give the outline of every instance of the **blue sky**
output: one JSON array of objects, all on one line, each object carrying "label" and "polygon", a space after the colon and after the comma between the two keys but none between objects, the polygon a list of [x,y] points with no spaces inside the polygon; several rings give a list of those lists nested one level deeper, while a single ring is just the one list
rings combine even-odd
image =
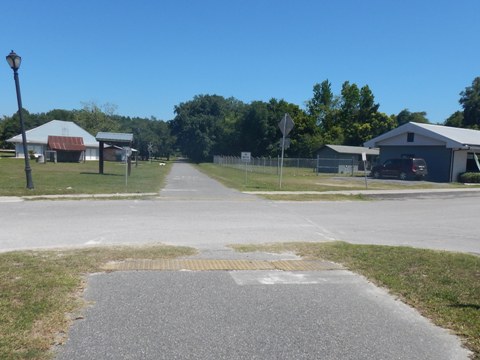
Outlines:
[{"label": "blue sky", "polygon": [[[312,97],[313,85],[327,79],[331,82],[334,93],[339,94],[343,82],[347,80],[360,86],[369,85],[383,113],[396,114],[406,107],[411,111],[426,111],[431,123],[441,123],[456,110],[460,110],[459,95],[480,73],[480,0],[243,0],[88,0],[76,1],[54,0],[17,0],[2,3],[0,43],[5,56],[13,49],[23,58],[19,73],[24,107],[34,113],[48,111],[55,108],[80,109],[83,102],[109,103],[117,105],[117,114],[171,120],[174,116],[174,106],[201,94],[216,94],[235,98],[248,103],[255,100],[267,101],[271,98],[283,99],[301,106]],[[0,71],[0,115],[11,115],[17,110],[13,74],[4,59]]]}]

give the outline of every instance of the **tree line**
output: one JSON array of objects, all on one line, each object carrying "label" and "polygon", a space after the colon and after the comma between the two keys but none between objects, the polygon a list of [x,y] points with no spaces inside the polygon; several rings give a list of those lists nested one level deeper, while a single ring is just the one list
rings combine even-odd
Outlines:
[{"label": "tree line", "polygon": [[[348,81],[343,82],[340,94],[333,94],[331,83],[327,80],[314,85],[312,97],[302,107],[284,100],[254,101],[248,104],[232,97],[228,98],[218,95],[198,95],[186,102],[176,105],[174,109],[175,119],[165,121],[154,118],[127,117],[116,114],[116,106],[109,104],[84,103],[81,110],[54,109],[46,113],[31,114],[24,108],[23,115],[27,130],[54,119],[74,122],[93,135],[100,131],[134,133],[134,148],[138,149],[141,157],[146,158],[150,155],[167,157],[173,153],[181,154],[196,162],[207,161],[215,155],[238,155],[242,151],[249,151],[254,156],[276,157],[279,153],[281,134],[278,123],[286,112],[294,119],[295,126],[289,136],[291,145],[287,152],[289,157],[314,157],[318,149],[325,144],[335,144],[359,146],[372,138],[411,121],[429,123],[426,112],[410,112],[407,108],[397,114],[388,115],[380,111],[373,93],[368,85],[361,87]],[[444,121],[444,125],[467,128],[480,129],[480,76],[460,94],[459,102],[464,111],[457,111]],[[0,148],[12,146],[4,140],[20,133],[18,113],[10,117],[4,116],[0,123]]]}]

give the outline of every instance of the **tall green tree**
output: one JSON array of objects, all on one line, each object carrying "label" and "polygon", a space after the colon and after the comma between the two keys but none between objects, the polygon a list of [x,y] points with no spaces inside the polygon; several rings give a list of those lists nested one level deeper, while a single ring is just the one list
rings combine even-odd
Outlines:
[{"label": "tall green tree", "polygon": [[109,104],[99,105],[94,102],[84,102],[82,110],[75,112],[73,118],[75,123],[94,136],[99,132],[114,132],[119,131],[119,123],[113,119],[116,106]]},{"label": "tall green tree", "polygon": [[321,144],[321,137],[320,132],[314,117],[310,116],[296,104],[289,103],[284,100],[272,99],[268,102],[255,101],[247,106],[244,117],[240,121],[239,131],[242,147],[245,151],[251,151],[253,156],[278,156],[280,152],[280,142],[283,136],[278,125],[282,118],[287,114],[292,118],[295,124],[292,130],[288,135],[290,139],[290,146],[286,152],[287,156],[306,157],[311,157]]},{"label": "tall green tree", "polygon": [[361,146],[370,139],[394,128],[396,122],[392,118],[378,111],[380,105],[376,103],[373,93],[368,85],[363,86],[360,90],[356,84],[351,84],[346,80],[342,86],[340,107],[337,113],[339,128],[335,129],[338,139],[343,138],[342,144],[356,146]]},{"label": "tall green tree", "polygon": [[473,81],[471,86],[465,88],[465,90],[460,93],[461,97],[459,101],[463,108],[463,125],[464,127],[480,129],[480,77],[476,77]]},{"label": "tall green tree", "polygon": [[156,153],[160,156],[167,157],[165,158],[170,159],[170,155],[174,152],[174,145],[176,140],[174,136],[172,136],[170,127],[166,122],[157,120],[151,123],[154,125],[153,129],[156,141],[155,145],[156,145],[158,152]]},{"label": "tall green tree", "polygon": [[133,135],[133,146],[139,153],[140,158],[145,160],[149,159],[149,156],[162,157],[169,157],[173,152],[175,139],[171,134],[169,124],[164,121],[151,117],[150,119],[137,117],[133,118],[117,116],[113,118],[121,124],[120,131],[134,134]]},{"label": "tall green tree", "polygon": [[244,150],[241,146],[239,139],[238,127],[241,119],[244,115],[247,105],[241,101],[231,97],[225,99],[224,106],[223,117],[220,117],[218,123],[218,128],[217,139],[214,145],[213,154],[237,154]]},{"label": "tall green tree", "polygon": [[316,143],[320,143],[318,147],[323,144],[342,144],[344,140],[343,128],[340,124],[339,108],[340,100],[339,96],[334,95],[331,88],[331,84],[328,79],[327,79],[320,83],[316,83],[313,88],[313,97],[306,102],[307,113],[316,123],[319,133],[316,137]]},{"label": "tall green tree", "polygon": [[462,111],[455,111],[457,112],[453,113],[450,117],[445,120],[444,124],[445,126],[456,127],[463,127],[464,115]]},{"label": "tall green tree", "polygon": [[[292,130],[288,135],[291,144],[289,149],[286,150],[286,154],[291,157],[312,157],[322,144],[322,139],[320,130],[316,123],[316,119],[303,110],[297,105],[281,100],[272,99],[269,103],[269,107],[272,112],[272,121],[275,125],[277,130],[277,138],[275,144],[279,144],[279,141],[283,136],[278,126],[278,124],[285,114],[289,114],[295,124]],[[277,155],[281,147],[277,147],[276,151]]]},{"label": "tall green tree", "polygon": [[[234,110],[235,106],[241,103],[232,100],[228,100],[221,96],[215,95],[197,95],[190,101],[182,103],[175,107],[175,117],[171,122],[172,133],[177,139],[176,143],[183,154],[189,157],[193,161],[198,162],[208,160],[212,158],[216,151],[227,150],[218,146],[223,139],[231,135],[231,130],[227,125],[231,125],[231,116],[235,117]],[[236,143],[229,144],[234,148]]]},{"label": "tall green tree", "polygon": [[273,154],[275,150],[275,140],[278,136],[276,126],[273,120],[274,116],[271,112],[271,108],[269,108],[269,104],[261,101],[253,101],[247,108],[244,115],[240,121],[239,128],[240,143],[243,150],[251,152],[253,156],[268,156]]},{"label": "tall green tree", "polygon": [[35,116],[42,124],[48,122],[52,120],[73,121],[75,120],[75,116],[76,110],[54,109],[44,113],[36,114]]},{"label": "tall green tree", "polygon": [[[11,148],[14,146],[10,143],[6,142],[6,140],[17,135],[21,134],[20,118],[18,112],[9,117],[4,116],[0,124],[0,147],[7,148]],[[41,124],[38,118],[27,110],[23,108],[22,111],[22,117],[24,122],[25,130],[31,129]]]},{"label": "tall green tree", "polygon": [[429,124],[430,122],[427,117],[427,113],[425,112],[411,112],[407,109],[403,109],[397,116],[396,114],[396,121],[398,126],[404,125],[405,124],[409,122],[422,123]]},{"label": "tall green tree", "polygon": [[313,88],[313,97],[309,100],[306,103],[307,110],[309,115],[315,118],[319,126],[328,128],[330,126],[326,123],[328,114],[330,113],[334,106],[334,97],[333,93],[331,89],[331,84],[328,79],[319,84],[317,82]]},{"label": "tall green tree", "polygon": [[345,81],[342,85],[341,93],[340,114],[340,120],[346,127],[354,121],[358,114],[360,107],[360,101],[361,97],[359,88],[355,83],[351,84],[349,81]]},{"label": "tall green tree", "polygon": [[379,108],[379,104],[375,103],[375,99],[373,93],[367,84],[360,89],[359,109],[356,121],[360,123],[365,123],[370,122],[373,116],[377,113]]}]

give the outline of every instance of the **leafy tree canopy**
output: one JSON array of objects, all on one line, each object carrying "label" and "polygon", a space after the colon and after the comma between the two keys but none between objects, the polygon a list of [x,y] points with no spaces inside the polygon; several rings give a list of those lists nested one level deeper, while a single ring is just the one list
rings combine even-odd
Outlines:
[{"label": "leafy tree canopy", "polygon": [[111,104],[99,105],[94,102],[83,102],[83,109],[74,113],[74,122],[90,133],[95,136],[99,132],[119,132],[119,124],[113,120],[113,117],[117,106]]},{"label": "leafy tree canopy", "polygon": [[424,123],[428,124],[429,123],[430,123],[426,116],[427,116],[427,112],[411,112],[407,109],[403,109],[396,117],[397,125],[400,126],[409,122]]},{"label": "leafy tree canopy", "polygon": [[[188,156],[192,160],[196,162],[204,161],[213,157],[214,152],[218,152],[227,154],[235,148],[234,129],[235,123],[237,119],[242,112],[244,104],[237,100],[232,98],[228,99],[218,95],[197,95],[190,101],[182,103],[175,107],[175,117],[171,122],[172,133],[177,139],[176,143],[184,155]],[[229,140],[234,143],[228,143]]]},{"label": "leafy tree canopy", "polygon": [[456,127],[463,127],[463,122],[464,118],[463,113],[462,111],[457,111],[451,115],[444,123],[445,126]]},{"label": "leafy tree canopy", "polygon": [[470,128],[480,128],[480,77],[476,77],[473,81],[471,86],[466,87],[466,89],[460,93],[461,97],[459,101],[463,108],[463,126]]},{"label": "leafy tree canopy", "polygon": [[[30,114],[27,110],[23,109],[22,113],[25,124],[27,130],[44,124],[52,120],[73,121],[90,133],[95,136],[98,131],[113,131],[133,133],[134,137],[133,147],[140,151],[140,156],[147,159],[149,154],[147,147],[151,143],[155,151],[151,154],[155,156],[169,156],[173,151],[175,139],[171,135],[168,123],[154,118],[148,119],[126,117],[114,114],[116,106],[111,104],[99,105],[90,101],[89,103],[83,103],[83,108],[80,110],[73,110],[55,109],[45,113]],[[12,148],[13,144],[6,142],[6,140],[21,133],[18,112],[10,116],[4,116],[0,122],[0,148]]]},{"label": "leafy tree canopy", "polygon": [[314,85],[312,99],[306,102],[307,111],[309,115],[315,119],[316,123],[319,127],[320,133],[321,143],[326,144],[342,144],[360,146],[366,141],[378,135],[395,127],[395,119],[379,112],[379,104],[375,103],[375,99],[373,93],[367,84],[360,89],[356,84],[346,81],[343,83],[340,95],[334,95],[331,90],[331,86],[330,81],[326,80],[319,84]]},{"label": "leafy tree canopy", "polygon": [[[282,136],[278,123],[287,112],[296,124],[289,135],[291,145],[285,156],[312,157],[322,144],[339,144],[359,146],[370,139],[408,122],[429,123],[426,112],[414,112],[404,109],[397,115],[389,116],[379,111],[380,105],[376,103],[373,92],[368,85],[360,86],[345,80],[339,94],[334,94],[329,79],[314,85],[312,98],[306,101],[304,109],[284,100],[254,101],[248,104],[234,98],[225,98],[219,95],[196,95],[193,99],[175,106],[175,117],[172,121],[166,122],[152,118],[133,118],[117,115],[115,105],[109,104],[99,105],[93,102],[85,102],[80,110],[55,109],[45,113],[31,114],[26,110],[22,111],[27,130],[54,119],[73,121],[94,135],[99,131],[129,132],[134,134],[134,145],[146,159],[149,155],[169,156],[175,149],[196,162],[208,160],[214,155],[239,155],[241,151],[249,151],[255,156],[277,156],[280,151],[279,143]],[[445,125],[475,128],[480,128],[480,76],[459,95],[463,111],[456,111],[445,121]],[[0,147],[12,146],[4,141],[20,132],[18,117],[17,112],[10,117],[4,116],[0,121]]]}]

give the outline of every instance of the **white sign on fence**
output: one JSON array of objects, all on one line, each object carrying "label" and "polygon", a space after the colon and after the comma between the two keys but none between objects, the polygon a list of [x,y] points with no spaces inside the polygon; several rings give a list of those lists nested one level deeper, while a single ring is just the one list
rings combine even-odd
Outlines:
[{"label": "white sign on fence", "polygon": [[251,152],[241,152],[241,156],[242,162],[250,162],[251,160]]}]

